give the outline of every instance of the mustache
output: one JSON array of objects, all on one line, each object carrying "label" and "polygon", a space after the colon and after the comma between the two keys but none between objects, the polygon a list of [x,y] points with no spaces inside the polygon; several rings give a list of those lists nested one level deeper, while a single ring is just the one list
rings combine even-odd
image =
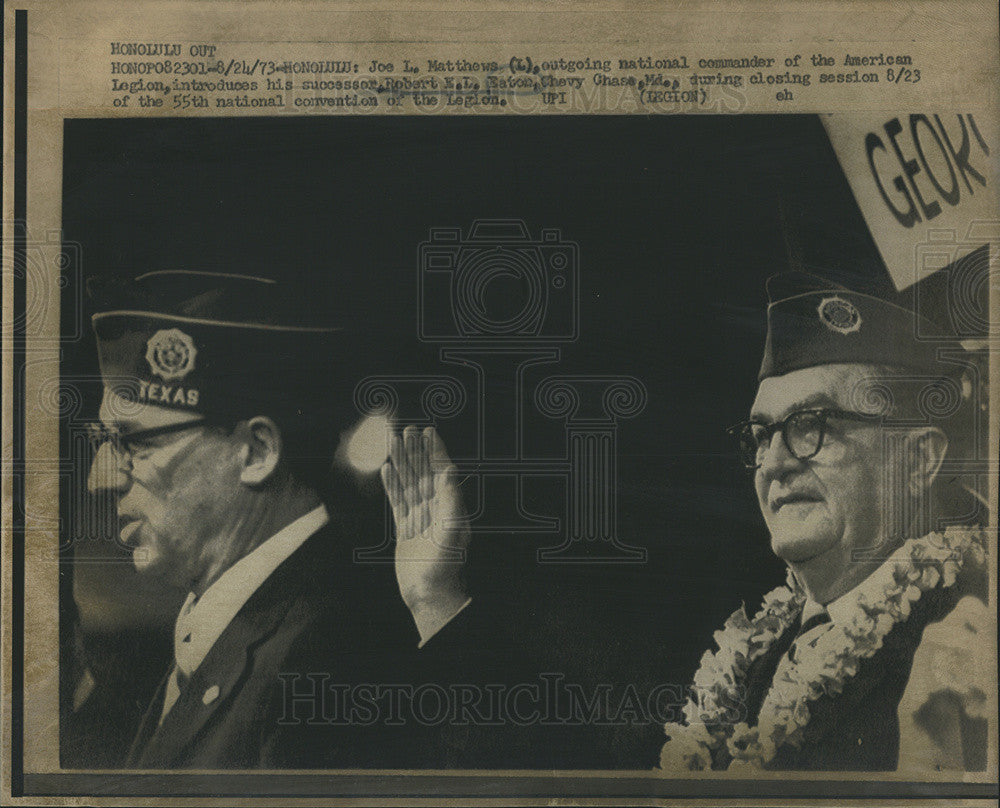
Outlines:
[{"label": "mustache", "polygon": [[772,511],[777,511],[787,504],[799,502],[820,502],[824,501],[824,497],[817,492],[810,489],[802,489],[804,490],[782,492],[776,495],[773,495],[768,498],[768,505]]}]

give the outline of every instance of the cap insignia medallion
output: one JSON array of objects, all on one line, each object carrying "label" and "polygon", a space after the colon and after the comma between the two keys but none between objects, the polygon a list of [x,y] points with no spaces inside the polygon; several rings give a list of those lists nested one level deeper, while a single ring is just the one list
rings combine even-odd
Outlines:
[{"label": "cap insignia medallion", "polygon": [[842,334],[846,334],[859,331],[862,320],[859,310],[852,302],[838,296],[823,298],[818,307],[819,319],[831,330]]},{"label": "cap insignia medallion", "polygon": [[191,337],[178,329],[172,328],[158,331],[147,341],[146,359],[153,373],[168,381],[183,379],[193,368],[197,352]]}]

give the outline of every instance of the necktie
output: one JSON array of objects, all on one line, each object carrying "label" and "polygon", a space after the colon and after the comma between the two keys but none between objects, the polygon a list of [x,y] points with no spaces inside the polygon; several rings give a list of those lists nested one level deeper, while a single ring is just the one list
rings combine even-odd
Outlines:
[{"label": "necktie", "polygon": [[193,672],[194,663],[190,656],[192,636],[197,618],[192,616],[199,599],[192,593],[188,597],[179,615],[174,634],[175,662],[178,678],[178,684],[182,686],[190,677]]},{"label": "necktie", "polygon": [[832,622],[828,612],[824,609],[805,620],[796,634],[795,640],[789,649],[788,654],[789,659],[794,661],[797,647],[800,639],[806,634],[814,628]]},{"label": "necktie", "polygon": [[[182,654],[175,653],[175,661],[174,672],[178,693],[183,690],[190,679],[191,672],[186,669],[186,666],[182,665],[180,661]],[[181,640],[182,646],[186,651],[186,647],[191,641],[191,634],[189,631]]]},{"label": "necktie", "polygon": [[188,660],[187,650],[192,640],[192,632],[188,624],[191,611],[197,601],[196,597],[191,594],[182,608],[175,630],[175,662],[172,674],[169,678],[165,691],[163,707],[160,718],[161,724],[176,701],[190,678],[192,671],[186,669],[186,664]]}]

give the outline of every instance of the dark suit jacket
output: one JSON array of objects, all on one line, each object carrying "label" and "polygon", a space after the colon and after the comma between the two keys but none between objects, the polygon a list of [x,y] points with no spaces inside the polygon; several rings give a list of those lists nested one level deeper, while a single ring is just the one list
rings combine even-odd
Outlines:
[{"label": "dark suit jacket", "polygon": [[[896,625],[885,638],[883,646],[873,657],[862,661],[855,676],[848,680],[842,693],[835,696],[824,695],[810,704],[810,718],[802,747],[781,746],[770,768],[781,770],[893,770],[897,769],[900,743],[900,731],[897,710],[910,676],[911,667],[925,627],[930,623],[941,619],[954,608],[961,593],[956,589],[930,591],[916,603],[908,619]],[[749,723],[753,726],[782,656],[788,651],[798,630],[797,623],[748,669],[746,703]]]},{"label": "dark suit jacket", "polygon": [[395,587],[391,564],[357,564],[351,560],[351,544],[332,523],[312,536],[280,566],[248,600],[191,677],[160,726],[166,676],[146,712],[126,764],[138,768],[391,768],[526,765],[531,758],[526,739],[452,719],[454,686],[474,686],[506,676],[499,673],[510,655],[486,609],[467,609],[419,651],[418,636]]}]

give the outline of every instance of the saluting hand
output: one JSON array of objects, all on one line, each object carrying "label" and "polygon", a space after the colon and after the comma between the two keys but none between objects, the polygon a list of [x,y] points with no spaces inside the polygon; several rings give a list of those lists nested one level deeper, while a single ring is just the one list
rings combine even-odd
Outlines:
[{"label": "saluting hand", "polygon": [[381,477],[392,509],[396,532],[395,568],[400,592],[416,623],[422,642],[426,641],[452,618],[468,600],[463,581],[462,571],[470,538],[469,521],[461,500],[456,479],[456,470],[439,435],[432,426],[420,431],[416,426],[407,426],[401,436],[395,434],[391,440],[389,460],[381,467]]}]

